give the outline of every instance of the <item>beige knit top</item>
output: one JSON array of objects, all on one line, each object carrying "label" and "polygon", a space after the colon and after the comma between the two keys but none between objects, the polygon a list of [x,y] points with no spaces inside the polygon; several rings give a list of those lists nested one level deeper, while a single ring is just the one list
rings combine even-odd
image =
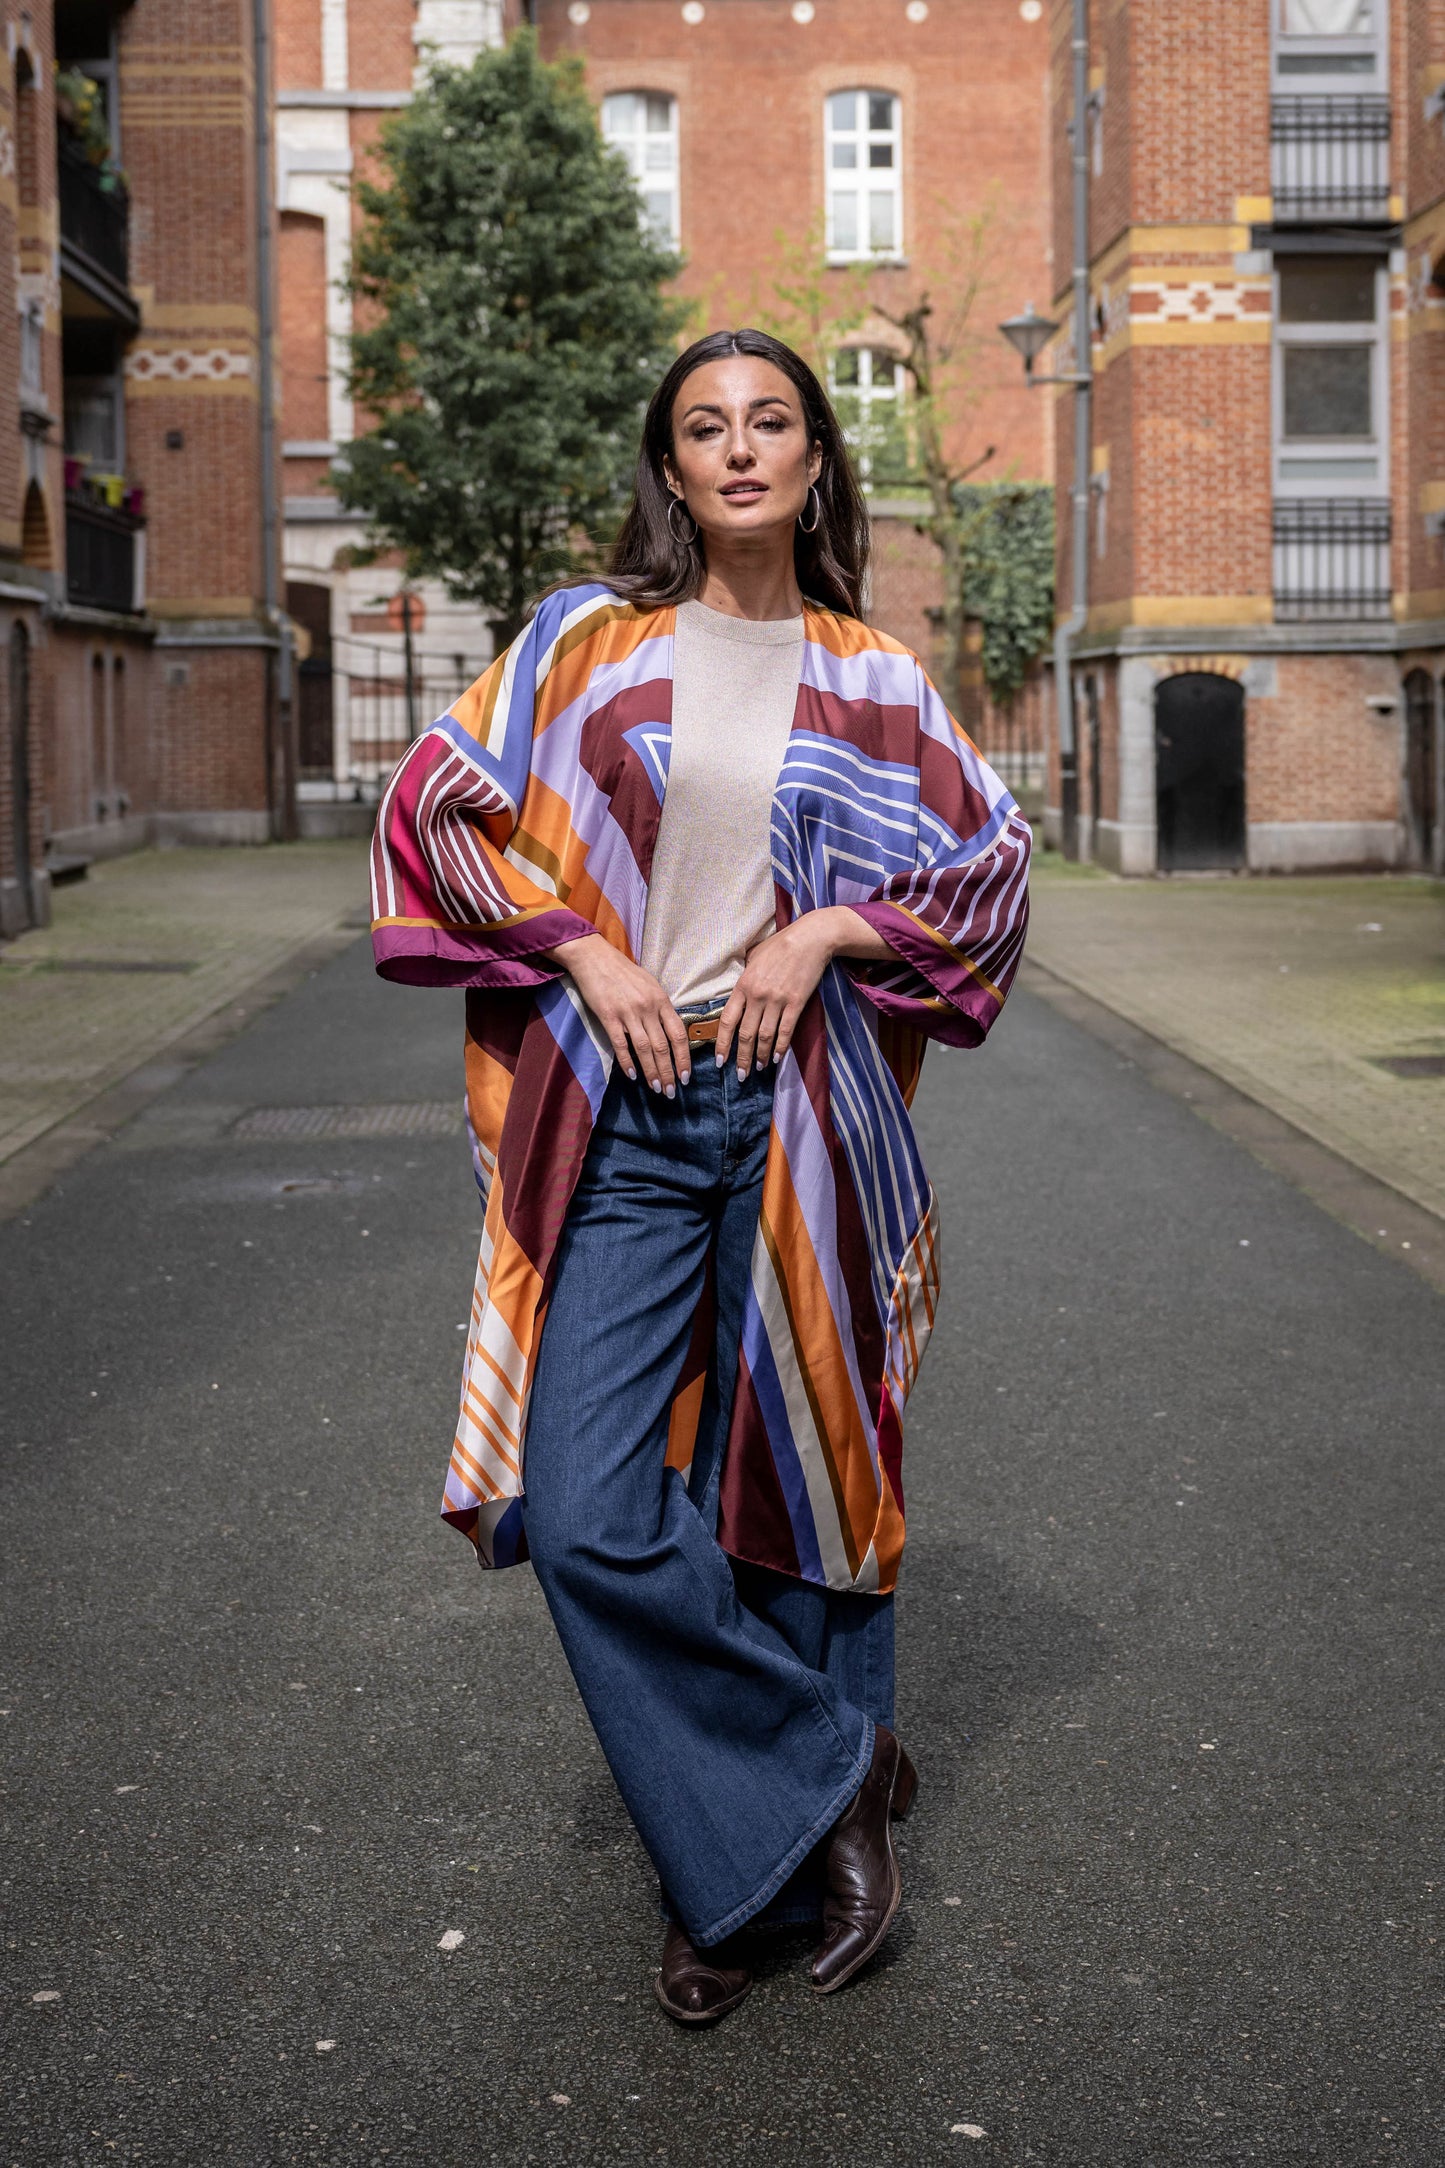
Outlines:
[{"label": "beige knit top", "polygon": [[679,606],[676,615],[671,752],[650,883],[640,961],[660,982],[675,1006],[699,1004],[727,994],[741,972],[748,951],[775,927],[769,820],[774,792],[794,713],[802,664],[803,618],[760,622],[731,617],[694,601]]}]

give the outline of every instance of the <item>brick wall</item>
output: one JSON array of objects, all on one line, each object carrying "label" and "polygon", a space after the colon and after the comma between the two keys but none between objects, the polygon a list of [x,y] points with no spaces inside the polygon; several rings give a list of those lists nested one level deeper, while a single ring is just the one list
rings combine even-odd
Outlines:
[{"label": "brick wall", "polygon": [[[699,329],[740,322],[779,305],[776,286],[792,256],[822,234],[824,180],[823,101],[831,91],[851,86],[892,90],[901,98],[905,268],[874,270],[871,290],[893,310],[927,288],[941,298],[957,286],[957,237],[965,220],[992,200],[989,262],[969,350],[968,392],[956,402],[954,448],[974,454],[995,446],[990,472],[1038,476],[1046,470],[1046,420],[1019,382],[1018,362],[995,333],[996,321],[1052,286],[1046,250],[1045,28],[995,0],[931,0],[923,22],[910,22],[899,0],[832,0],[810,23],[798,24],[785,0],[732,0],[711,6],[696,27],[653,0],[606,0],[580,27],[569,20],[564,0],[539,0],[538,19],[544,51],[581,54],[594,96],[620,89],[660,89],[678,100],[684,292],[695,299]],[[823,310],[843,279],[821,273]]]},{"label": "brick wall", "polygon": [[1399,710],[1370,710],[1367,698],[1396,699],[1399,675],[1392,656],[1343,655],[1288,655],[1278,660],[1274,697],[1250,696],[1247,709],[1247,818],[1252,822],[1394,822],[1400,810],[1401,743]]}]

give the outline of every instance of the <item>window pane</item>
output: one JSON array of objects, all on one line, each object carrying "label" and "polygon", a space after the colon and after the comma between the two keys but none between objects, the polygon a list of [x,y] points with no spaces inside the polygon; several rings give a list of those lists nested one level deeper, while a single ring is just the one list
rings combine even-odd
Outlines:
[{"label": "window pane", "polygon": [[636,128],[638,119],[637,109],[639,101],[634,93],[612,93],[603,100],[602,115],[604,132],[610,135],[632,132]]},{"label": "window pane", "polygon": [[647,222],[662,240],[671,241],[673,229],[672,208],[672,196],[670,191],[648,191],[643,198],[644,211]]},{"label": "window pane", "polygon": [[869,143],[869,167],[875,169],[890,169],[893,164],[893,145],[889,143]]},{"label": "window pane", "polygon": [[891,193],[875,192],[869,196],[869,242],[872,249],[891,249],[894,245],[894,199]]},{"label": "window pane", "polygon": [[849,91],[833,95],[828,102],[832,127],[837,131],[852,131],[856,125],[857,92]]},{"label": "window pane", "polygon": [[654,138],[647,141],[645,153],[645,166],[651,172],[670,172],[673,162],[673,152],[670,138],[659,140]]},{"label": "window pane", "polygon": [[831,247],[839,251],[855,251],[858,245],[857,198],[852,192],[837,191],[833,194]]},{"label": "window pane", "polygon": [[672,101],[670,97],[658,94],[648,94],[646,100],[646,123],[648,132],[670,134],[672,123]]},{"label": "window pane", "polygon": [[1367,437],[1371,435],[1371,346],[1287,346],[1283,353],[1284,401],[1284,434],[1287,439]]},{"label": "window pane", "polygon": [[893,130],[895,100],[891,95],[869,93],[868,99],[870,131],[887,132]]},{"label": "window pane", "polygon": [[858,384],[860,369],[860,352],[856,349],[842,349],[836,354],[834,367],[835,381],[839,386],[851,386]]},{"label": "window pane", "polygon": [[854,169],[857,163],[857,144],[852,141],[835,141],[832,147],[832,164],[835,169]]},{"label": "window pane", "polygon": [[1371,0],[1282,0],[1282,28],[1285,35],[1330,37],[1371,35],[1373,31]]},{"label": "window pane", "polygon": [[1376,266],[1374,258],[1326,257],[1285,257],[1280,260],[1280,321],[1287,323],[1375,322]]}]

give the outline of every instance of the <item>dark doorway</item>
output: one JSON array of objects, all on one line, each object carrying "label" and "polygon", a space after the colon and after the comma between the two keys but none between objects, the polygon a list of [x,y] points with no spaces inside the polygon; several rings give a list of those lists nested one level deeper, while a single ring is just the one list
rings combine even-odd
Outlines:
[{"label": "dark doorway", "polygon": [[1439,758],[1436,727],[1436,686],[1429,672],[1416,668],[1405,677],[1405,770],[1408,861],[1418,868],[1431,869],[1436,860],[1439,813]]},{"label": "dark doorway", "polygon": [[1161,872],[1242,868],[1245,857],[1244,694],[1238,682],[1216,674],[1188,672],[1161,681],[1155,695],[1155,734],[1158,865]]},{"label": "dark doorway", "polygon": [[298,716],[298,763],[301,778],[314,781],[332,778],[334,762],[333,669],[330,587],[314,583],[287,581],[287,612],[308,636],[309,650],[297,666]]},{"label": "dark doorway", "polygon": [[9,643],[9,697],[11,797],[13,829],[12,845],[15,877],[20,894],[24,924],[34,924],[33,872],[30,848],[31,788],[29,753],[30,672],[29,667],[29,638],[23,626],[13,623]]},{"label": "dark doorway", "polygon": [[1084,680],[1087,748],[1088,752],[1090,835],[1089,859],[1097,864],[1099,856],[1099,829],[1101,809],[1101,708],[1098,678],[1092,672]]}]

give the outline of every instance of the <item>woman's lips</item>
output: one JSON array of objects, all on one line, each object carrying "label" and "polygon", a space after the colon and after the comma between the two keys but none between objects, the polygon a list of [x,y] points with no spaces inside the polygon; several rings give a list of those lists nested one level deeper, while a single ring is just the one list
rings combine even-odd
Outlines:
[{"label": "woman's lips", "polygon": [[720,493],[724,496],[735,500],[739,498],[753,498],[766,493],[768,485],[757,482],[747,482],[724,486]]}]

